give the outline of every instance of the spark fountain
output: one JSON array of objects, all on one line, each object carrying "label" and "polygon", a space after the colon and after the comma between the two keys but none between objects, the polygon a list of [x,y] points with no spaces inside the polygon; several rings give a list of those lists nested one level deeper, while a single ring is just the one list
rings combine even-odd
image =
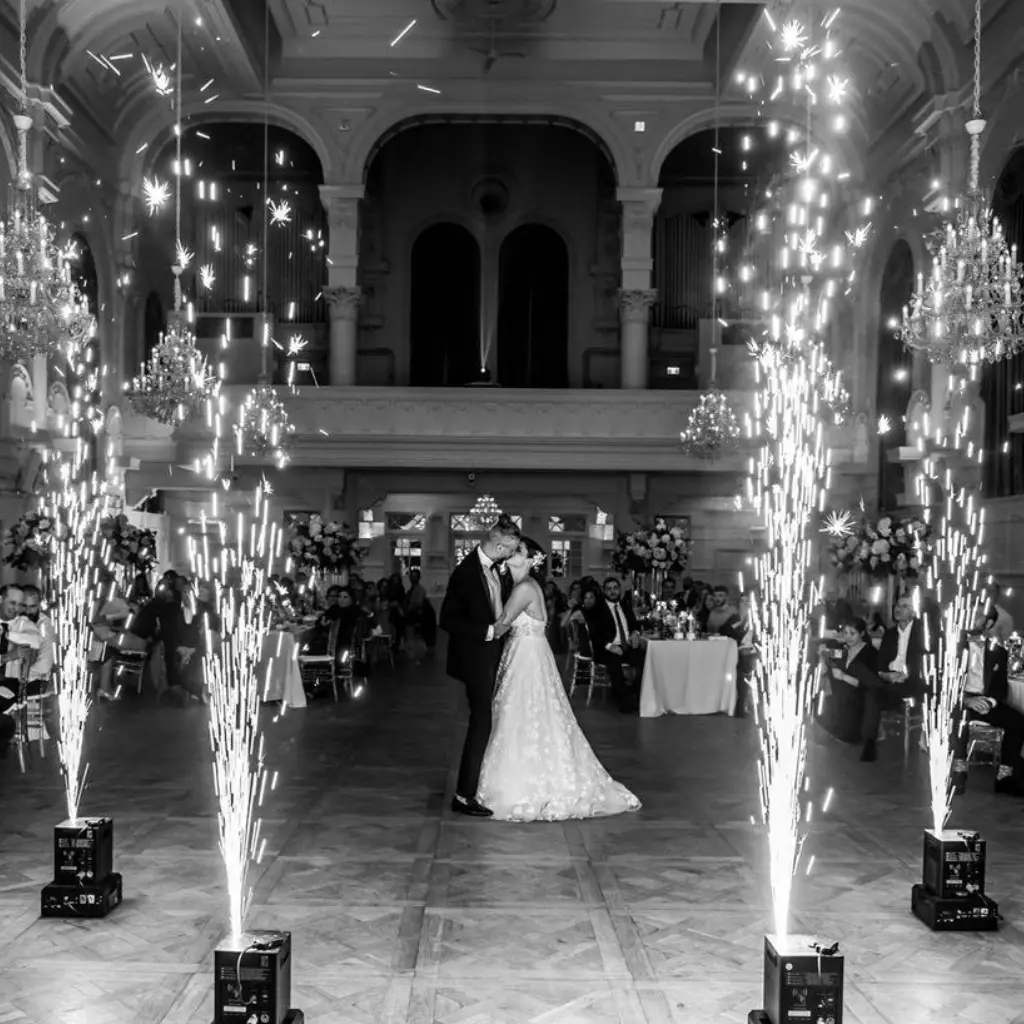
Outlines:
[{"label": "spark fountain", "polygon": [[210,702],[210,734],[218,812],[219,844],[225,868],[228,898],[229,934],[214,952],[215,1024],[252,1018],[282,1024],[296,1024],[303,1019],[301,1012],[290,1008],[291,934],[280,930],[245,930],[245,920],[252,894],[249,879],[250,868],[261,863],[266,846],[260,813],[265,793],[276,786],[276,777],[266,772],[260,723],[261,689],[258,669],[262,645],[270,625],[267,581],[281,542],[279,526],[269,524],[270,504],[262,487],[256,490],[252,517],[237,513],[234,519],[234,539],[230,543],[222,520],[218,525],[218,541],[213,552],[207,540],[195,549],[202,568],[214,575],[215,607],[220,629],[209,612],[205,620],[204,669]]},{"label": "spark fountain", "polygon": [[[758,284],[765,331],[756,347],[759,393],[750,435],[761,447],[749,465],[748,499],[766,528],[767,548],[756,558],[756,591],[751,602],[754,630],[761,642],[756,674],[757,722],[761,743],[758,777],[761,812],[767,839],[774,933],[765,936],[764,1008],[750,1011],[749,1022],[779,1024],[807,1018],[841,1022],[844,961],[837,944],[789,932],[789,912],[807,824],[813,814],[806,768],[807,729],[813,713],[817,675],[808,655],[813,609],[819,602],[822,588],[811,572],[815,559],[813,524],[819,521],[830,485],[830,456],[825,429],[842,421],[849,396],[826,351],[837,301],[852,290],[854,253],[868,238],[869,225],[851,223],[852,204],[840,215],[847,175],[826,145],[851,122],[842,108],[849,92],[832,32],[838,10],[805,21],[787,16],[780,25],[766,12],[770,41],[771,99],[804,107],[806,123],[785,128],[770,122],[768,136],[790,140],[789,170],[766,193],[770,205],[753,220],[771,257],[747,259],[739,274],[741,282],[753,282],[756,265],[767,265],[769,279]],[[871,204],[861,204],[858,215],[868,216]],[[755,76],[742,75],[748,91]]]},{"label": "spark fountain", "polygon": [[113,871],[113,820],[108,817],[83,817],[79,814],[87,769],[83,762],[85,733],[90,708],[93,679],[87,657],[93,639],[92,626],[105,597],[99,582],[106,549],[99,531],[103,504],[90,498],[90,486],[84,483],[76,490],[67,486],[55,495],[43,512],[53,519],[53,553],[50,566],[53,603],[55,675],[59,721],[58,754],[64,783],[67,819],[54,828],[54,881],[43,889],[41,913],[45,917],[104,917],[122,900],[122,876]]},{"label": "spark fountain", "polygon": [[[920,555],[927,568],[925,588],[935,595],[935,609],[920,609],[924,632],[924,736],[927,743],[932,828],[925,830],[922,883],[913,886],[911,904],[914,914],[934,930],[996,930],[999,920],[998,905],[985,894],[985,842],[976,831],[946,829],[958,783],[954,769],[954,756],[963,757],[966,744],[963,701],[974,663],[981,674],[986,653],[984,639],[966,641],[984,604],[982,589],[984,516],[979,500],[979,489],[970,484],[980,476],[981,451],[970,442],[970,407],[965,405],[961,417],[950,424],[951,413],[948,408],[943,422],[934,431],[926,420],[918,436],[920,463],[915,482],[918,502],[924,509],[924,520],[932,525],[932,542]],[[950,395],[963,393],[968,385],[962,378],[950,377]]]}]

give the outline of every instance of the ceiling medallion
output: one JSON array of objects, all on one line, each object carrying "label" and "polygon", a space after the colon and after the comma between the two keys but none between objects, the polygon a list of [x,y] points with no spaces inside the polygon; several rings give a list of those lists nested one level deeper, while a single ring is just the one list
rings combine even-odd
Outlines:
[{"label": "ceiling medallion", "polygon": [[558,5],[558,0],[431,0],[431,4],[438,17],[445,21],[463,21],[487,23],[513,23],[520,24],[544,22],[554,13]]}]

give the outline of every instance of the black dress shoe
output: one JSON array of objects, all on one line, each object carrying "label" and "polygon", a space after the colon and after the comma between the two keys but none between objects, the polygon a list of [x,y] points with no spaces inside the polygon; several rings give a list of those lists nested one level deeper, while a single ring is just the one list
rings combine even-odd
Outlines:
[{"label": "black dress shoe", "polygon": [[475,799],[467,801],[460,800],[457,797],[452,800],[451,808],[455,813],[459,813],[470,816],[484,818],[490,817],[494,814],[490,809],[486,808]]},{"label": "black dress shoe", "polygon": [[873,762],[877,760],[877,746],[875,740],[867,740],[864,744],[860,759],[863,762]]}]

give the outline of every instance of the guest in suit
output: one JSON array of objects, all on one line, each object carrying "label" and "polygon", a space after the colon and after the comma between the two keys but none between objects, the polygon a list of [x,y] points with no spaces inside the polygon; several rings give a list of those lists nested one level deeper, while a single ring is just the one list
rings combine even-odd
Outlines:
[{"label": "guest in suit", "polygon": [[877,758],[876,741],[882,712],[899,707],[904,699],[922,700],[926,693],[924,674],[924,658],[927,653],[926,632],[923,621],[916,617],[913,601],[908,597],[900,597],[894,608],[893,617],[896,624],[883,634],[877,654],[877,675],[881,684],[866,687],[865,698],[862,760],[873,761]]},{"label": "guest in suit", "polygon": [[500,563],[515,553],[520,543],[520,532],[510,517],[501,516],[489,531],[487,539],[458,565],[450,576],[438,623],[449,635],[447,673],[465,686],[469,705],[469,720],[452,808],[455,812],[477,817],[490,817],[492,812],[476,800],[480,770],[491,732],[492,702],[498,665],[503,647],[501,640],[508,627],[496,625],[512,588],[509,573],[500,574]]},{"label": "guest in suit", "polygon": [[691,612],[697,607],[700,599],[699,591],[691,577],[687,576],[682,579],[682,590],[677,596],[680,610]]},{"label": "guest in suit", "polygon": [[607,668],[615,701],[622,713],[633,713],[639,708],[635,684],[627,678],[627,673],[634,675],[642,672],[644,653],[640,643],[640,636],[635,616],[629,602],[622,600],[622,588],[619,579],[612,577],[606,580],[603,587],[603,598],[588,612],[584,612],[594,649],[595,660]]},{"label": "guest in suit", "polygon": [[967,723],[978,720],[1004,731],[995,784],[995,793],[1024,796],[1024,764],[1021,759],[1021,751],[1024,744],[1024,715],[1009,705],[1008,652],[990,636],[996,612],[991,606],[979,615],[974,634],[969,640],[969,670],[960,711],[953,728],[953,748],[955,755],[953,779],[956,790],[962,792],[966,781],[968,767],[966,762],[968,739],[967,729],[960,727],[960,717]]}]

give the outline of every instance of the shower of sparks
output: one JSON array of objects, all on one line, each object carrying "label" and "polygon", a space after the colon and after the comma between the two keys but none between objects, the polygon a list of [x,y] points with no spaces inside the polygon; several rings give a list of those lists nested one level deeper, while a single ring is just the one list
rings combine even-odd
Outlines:
[{"label": "shower of sparks", "polygon": [[888,416],[883,414],[878,417],[877,432],[879,436],[883,436],[890,432],[892,428],[892,424]]},{"label": "shower of sparks", "polygon": [[[821,596],[821,582],[814,577],[817,526],[827,533],[850,529],[848,513],[822,518],[831,475],[827,430],[847,415],[850,396],[826,351],[838,295],[850,293],[855,275],[851,251],[867,227],[855,229],[845,246],[832,211],[846,176],[828,142],[840,131],[837,118],[816,116],[820,103],[809,83],[827,82],[839,51],[830,35],[832,16],[808,26],[791,19],[781,26],[765,15],[773,36],[771,48],[785,71],[774,91],[806,106],[809,132],[786,132],[790,154],[783,183],[766,194],[751,245],[758,248],[742,261],[748,269],[741,281],[757,290],[747,298],[762,311],[766,329],[762,340],[752,345],[758,372],[757,407],[749,432],[760,448],[750,465],[747,500],[766,528],[767,549],[755,559],[757,591],[751,602],[755,634],[762,639],[756,673],[758,727],[761,745],[758,773],[761,810],[768,843],[770,884],[776,935],[786,936],[794,880],[800,865],[804,824],[811,818],[810,781],[805,776],[807,731],[816,698],[817,669],[805,658],[813,610]],[[756,269],[770,251],[771,280],[756,285]],[[836,103],[847,90],[831,89],[826,97]]]},{"label": "shower of sparks", "polygon": [[870,235],[870,227],[865,225],[861,225],[852,232],[846,232],[847,241],[851,248],[856,249],[862,248],[866,243]]},{"label": "shower of sparks", "polygon": [[854,534],[855,518],[847,511],[842,512],[828,512],[822,521],[823,525],[819,532],[837,539],[843,539]]},{"label": "shower of sparks", "polygon": [[[247,880],[250,866],[261,861],[265,844],[260,811],[269,779],[264,767],[263,742],[259,727],[261,688],[258,672],[263,642],[268,631],[271,608],[267,600],[267,580],[280,544],[279,526],[269,524],[269,503],[258,489],[251,519],[239,512],[233,524],[236,537],[229,543],[225,521],[204,524],[200,543],[192,542],[193,567],[203,577],[213,580],[216,607],[221,619],[221,640],[208,636],[204,666],[211,707],[210,732],[215,787],[218,801],[219,844],[226,870],[231,936],[241,936],[252,893]],[[206,526],[216,527],[216,532],[206,533]]]},{"label": "shower of sparks", "polygon": [[835,104],[841,103],[845,99],[849,83],[849,79],[834,75],[827,78],[827,94],[829,102]]},{"label": "shower of sparks", "polygon": [[187,269],[195,255],[180,242],[176,244],[176,252],[175,257],[176,261],[176,265],[183,269]]},{"label": "shower of sparks", "polygon": [[208,291],[213,288],[216,279],[214,270],[212,265],[208,264],[203,264],[199,270],[199,278],[201,286]]},{"label": "shower of sparks", "polygon": [[93,679],[88,657],[92,636],[91,627],[96,618],[98,582],[97,553],[102,543],[99,531],[100,507],[88,501],[86,488],[73,489],[70,485],[56,494],[43,512],[54,521],[52,558],[50,565],[53,610],[55,674],[59,718],[58,755],[64,783],[68,818],[73,822],[77,819],[88,768],[83,765],[84,736],[91,702]]},{"label": "shower of sparks", "polygon": [[271,223],[278,226],[284,226],[290,223],[292,218],[292,211],[291,204],[286,200],[278,201],[269,198],[268,206]]},{"label": "shower of sparks", "polygon": [[153,215],[164,207],[170,199],[170,185],[154,177],[143,179],[143,195],[149,215]]},{"label": "shower of sparks", "polygon": [[[953,724],[957,720],[969,671],[971,651],[964,648],[963,638],[984,605],[982,588],[984,513],[975,494],[957,484],[946,458],[959,449],[962,438],[958,429],[952,438],[938,439],[941,447],[926,454],[923,439],[919,444],[925,456],[915,481],[918,498],[925,506],[924,518],[933,528],[930,550],[920,553],[922,565],[928,566],[923,586],[933,594],[939,611],[936,636],[930,635],[934,624],[925,613],[921,617],[924,634],[924,680],[926,687],[924,731],[927,740],[932,820],[933,829],[941,830],[949,819],[952,798]],[[936,516],[929,507],[941,502]],[[980,450],[975,461],[982,461]]]},{"label": "shower of sparks", "polygon": [[150,63],[144,55],[143,59],[149,74],[153,82],[157,95],[162,96],[169,96],[174,90],[174,85],[171,73],[173,69],[169,70],[165,69],[162,65]]},{"label": "shower of sparks", "polygon": [[289,339],[287,350],[287,356],[294,356],[298,354],[308,346],[309,342],[300,335],[296,334]]},{"label": "shower of sparks", "polygon": [[756,561],[756,578],[760,593],[752,603],[756,635],[762,638],[757,673],[761,751],[758,775],[762,815],[768,834],[770,879],[776,935],[786,936],[793,880],[798,867],[801,848],[801,797],[804,787],[807,726],[814,704],[816,673],[805,657],[805,640],[810,630],[810,611],[818,602],[820,587],[811,581],[813,550],[807,526],[812,515],[820,513],[829,479],[828,456],[824,447],[815,380],[821,368],[814,355],[787,357],[781,350],[765,348],[758,365],[759,383],[756,433],[763,441],[752,479],[755,504],[767,528],[770,546]]},{"label": "shower of sparks", "polygon": [[412,19],[390,43],[389,46],[393,48],[408,34],[417,23],[417,19]]}]

